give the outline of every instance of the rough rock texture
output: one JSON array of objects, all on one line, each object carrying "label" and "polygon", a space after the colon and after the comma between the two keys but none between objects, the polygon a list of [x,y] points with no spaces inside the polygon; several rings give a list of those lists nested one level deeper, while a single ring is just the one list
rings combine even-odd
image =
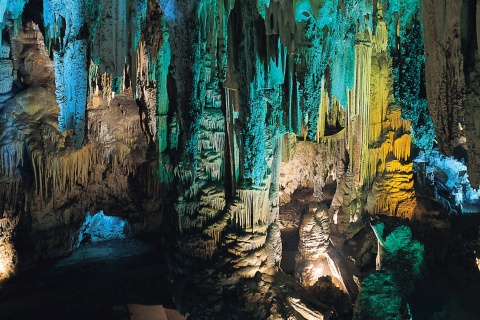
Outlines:
[{"label": "rough rock texture", "polygon": [[478,5],[474,2],[462,2],[445,0],[439,3],[432,1],[422,1],[422,10],[424,25],[424,31],[426,62],[427,95],[429,102],[430,115],[435,125],[436,140],[441,151],[448,155],[452,155],[457,147],[466,149],[467,155],[469,178],[473,187],[478,187],[480,182],[480,134],[478,122],[479,117],[478,96],[478,74],[479,62],[478,39],[479,35],[478,28],[479,14]]},{"label": "rough rock texture", "polygon": [[3,42],[1,46],[0,59],[0,74],[1,78],[0,83],[0,103],[7,99],[12,88],[14,78],[13,73],[13,62],[9,59],[10,55],[10,46],[7,42]]},{"label": "rough rock texture", "polygon": [[54,64],[48,55],[48,51],[44,43],[44,37],[40,31],[39,26],[35,23],[30,21],[25,24],[25,27],[20,28],[16,37],[12,42],[12,56],[14,63],[15,69],[18,70],[18,74],[22,82],[27,85],[36,87],[39,86],[51,89],[51,90],[55,89],[54,74],[53,75]]},{"label": "rough rock texture", "polygon": [[[232,319],[329,318],[332,310],[305,297],[303,288],[278,270],[282,255],[278,220],[280,204],[287,204],[302,187],[313,190],[316,212],[302,216],[297,276],[303,284],[314,285],[322,274],[355,299],[359,292],[358,270],[371,268],[377,248],[366,231],[370,215],[380,213],[417,220],[411,157],[412,131],[414,142],[432,143],[427,129],[422,137],[419,111],[426,111],[422,80],[423,65],[419,1],[306,1],[174,0],[90,1],[44,0],[43,14],[36,12],[38,1],[0,2],[2,36],[7,34],[10,48],[2,43],[0,97],[8,102],[0,110],[0,206],[6,227],[0,234],[5,251],[16,253],[23,266],[43,258],[68,254],[78,242],[78,232],[87,211],[102,210],[128,219],[135,232],[157,229],[163,218],[162,233],[177,291],[176,298],[179,308],[196,318],[213,319],[226,314]],[[424,0],[425,33],[427,58],[427,95],[432,98],[431,112],[442,148],[449,153],[467,139],[470,172],[477,159],[476,120],[462,120],[461,108],[476,111],[475,42],[459,21],[473,27],[476,15],[471,2],[441,7]],[[384,271],[388,293],[396,293],[395,276]],[[366,280],[367,288],[376,288],[383,275]],[[16,248],[9,250],[14,228],[19,237]],[[26,4],[25,16],[17,20]]]},{"label": "rough rock texture", "polygon": [[89,118],[96,121],[88,128],[90,142],[80,151],[73,150],[71,131],[60,133],[55,117],[58,112],[54,94],[45,89],[38,87],[23,91],[7,102],[6,107],[1,110],[1,156],[2,187],[1,204],[7,215],[16,218],[20,217],[18,228],[22,238],[17,251],[22,263],[27,265],[41,258],[61,256],[69,253],[76,246],[80,227],[88,211],[96,212],[105,208],[107,213],[125,217],[132,221],[133,228],[137,233],[151,229],[161,221],[161,216],[158,212],[160,204],[157,199],[159,184],[148,177],[156,170],[146,159],[146,146],[144,136],[139,128],[137,107],[130,99],[120,97],[113,100],[117,107],[114,112],[104,104],[92,105],[89,111]]},{"label": "rough rock texture", "polygon": [[[345,152],[344,148],[345,144],[344,139],[333,139],[324,144],[319,144],[300,141],[295,143],[295,151],[292,158],[289,162],[282,162],[280,169],[280,178],[279,182],[280,202],[283,204],[290,202],[291,197],[295,190],[308,187],[313,187],[315,199],[323,201],[323,189],[326,183],[338,183],[338,179],[343,178],[345,169]],[[341,138],[344,132],[342,130]]]},{"label": "rough rock texture", "polygon": [[13,233],[18,223],[18,217],[14,218],[10,216],[6,215],[0,219],[0,281],[3,281],[7,279],[15,273],[16,259],[16,252],[13,240]]},{"label": "rough rock texture", "polygon": [[311,205],[309,209],[309,213],[305,214],[299,229],[299,244],[296,258],[295,277],[303,286],[312,286],[320,276],[332,275],[329,264],[328,257],[326,253],[329,244],[330,222],[328,215],[328,208],[323,204],[319,205]]}]

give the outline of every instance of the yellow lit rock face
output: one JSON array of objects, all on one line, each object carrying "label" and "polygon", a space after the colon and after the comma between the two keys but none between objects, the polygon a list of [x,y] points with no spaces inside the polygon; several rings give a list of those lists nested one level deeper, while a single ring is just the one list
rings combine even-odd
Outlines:
[{"label": "yellow lit rock face", "polygon": [[[338,189],[331,211],[337,211],[342,205],[352,208],[347,213],[354,222],[363,208],[359,208],[362,190],[368,190],[367,204],[365,209],[374,214],[380,212],[412,219],[416,203],[414,198],[412,164],[410,157],[411,136],[409,121],[401,120],[401,109],[394,104],[392,66],[392,60],[388,55],[388,36],[386,23],[379,21],[375,35],[366,30],[357,35],[358,40],[355,49],[355,75],[354,88],[348,91],[349,98],[346,115],[336,112],[339,104],[334,96],[332,110],[326,107],[330,100],[327,93],[322,90],[322,102],[319,107],[319,116],[317,142],[327,148],[327,154],[337,154],[340,159],[346,158],[338,148],[341,141],[345,141],[350,160],[346,180]],[[325,134],[325,124],[344,118],[346,129],[330,135]]]},{"label": "yellow lit rock face", "polygon": [[18,218],[9,218],[5,212],[4,215],[5,217],[0,219],[0,282],[7,279],[14,274],[15,269],[16,255],[14,247],[12,243],[12,233],[18,222]]},{"label": "yellow lit rock face", "polygon": [[350,158],[349,170],[353,175],[354,183],[356,187],[363,185],[366,165],[369,157],[368,146],[370,115],[370,91],[372,55],[372,36],[371,31],[366,30],[357,34],[357,41],[355,47],[355,68],[354,87],[351,94],[351,99],[349,103],[347,116],[348,130],[348,147]]},{"label": "yellow lit rock face", "polygon": [[[320,195],[328,173],[326,169],[330,167],[337,172],[333,180],[338,179],[337,192],[330,208],[331,214],[337,212],[341,207],[351,222],[358,220],[365,209],[371,213],[385,213],[412,219],[416,203],[414,198],[412,164],[410,157],[411,138],[409,121],[402,120],[400,107],[396,106],[393,87],[392,60],[388,54],[388,34],[387,27],[379,10],[379,20],[375,34],[368,30],[358,32],[355,48],[354,88],[346,88],[348,99],[347,106],[341,106],[336,97],[329,97],[322,79],[321,102],[318,108],[318,125],[315,139],[319,146],[321,156],[317,157],[311,153],[307,156],[308,150],[306,145],[298,143],[295,156],[287,155],[291,148],[285,152],[282,160],[286,162],[292,160],[293,162],[283,165],[280,180],[281,201],[287,202],[291,193],[299,186],[312,186],[320,191],[314,193]],[[348,163],[347,171],[344,176],[341,161]],[[288,137],[284,137],[284,146],[289,148]],[[330,159],[330,155],[335,155],[337,160]],[[369,194],[365,203],[365,193]]]},{"label": "yellow lit rock face", "polygon": [[411,144],[410,123],[401,119],[401,109],[394,105],[391,59],[387,55],[387,28],[384,22],[379,22],[376,34],[373,38],[371,71],[370,94],[369,132],[368,139],[369,148],[368,152],[369,157],[361,159],[365,162],[364,176],[367,187],[372,186],[368,195],[366,209],[372,213],[385,213],[406,218],[413,218],[413,214],[416,203],[413,185],[413,165],[410,159],[410,148]]}]

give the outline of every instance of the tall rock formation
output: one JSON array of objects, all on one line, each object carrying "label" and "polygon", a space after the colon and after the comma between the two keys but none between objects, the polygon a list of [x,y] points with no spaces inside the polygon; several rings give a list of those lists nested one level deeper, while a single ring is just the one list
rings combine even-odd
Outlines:
[{"label": "tall rock formation", "polygon": [[479,161],[480,157],[480,133],[478,123],[479,113],[478,100],[478,84],[479,52],[478,47],[480,14],[478,4],[474,1],[432,1],[422,1],[422,20],[424,24],[424,32],[426,61],[425,74],[427,85],[427,94],[431,119],[435,125],[436,141],[441,152],[447,155],[455,154],[461,158],[466,151],[467,156],[469,180],[474,188],[478,188],[480,181]]}]

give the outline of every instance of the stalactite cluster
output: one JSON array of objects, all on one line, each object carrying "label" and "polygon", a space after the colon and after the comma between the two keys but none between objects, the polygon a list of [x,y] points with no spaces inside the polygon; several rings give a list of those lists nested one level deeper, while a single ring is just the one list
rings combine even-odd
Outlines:
[{"label": "stalactite cluster", "polygon": [[[341,168],[342,162],[329,160],[328,156],[319,161],[324,163],[322,170],[313,170],[324,180],[331,165],[341,174],[345,169],[353,184],[348,183],[346,188],[338,188],[334,212],[340,203],[364,202],[362,194],[364,189],[368,190],[373,185],[375,191],[369,192],[367,210],[371,213],[387,212],[392,215],[403,215],[411,218],[415,209],[412,167],[410,160],[410,147],[411,143],[410,122],[402,119],[402,109],[396,103],[394,92],[394,76],[389,47],[390,41],[387,22],[394,25],[395,21],[384,18],[382,3],[378,3],[374,13],[378,16],[375,20],[375,32],[372,32],[372,22],[369,16],[365,15],[364,22],[356,26],[357,30],[355,44],[343,38],[344,46],[350,45],[351,55],[339,55],[332,58],[331,65],[328,57],[320,61],[327,65],[316,74],[325,75],[317,80],[319,96],[316,108],[315,141],[325,146],[326,155],[335,154],[349,167]],[[354,71],[353,79],[344,78],[342,74],[333,74],[328,70],[340,63],[351,64]],[[352,14],[346,9],[337,9],[340,16]],[[387,13],[394,12],[394,6],[389,5]],[[306,10],[309,6],[304,4],[297,10]],[[289,194],[295,190],[291,181]],[[309,40],[315,49],[315,38]],[[345,197],[343,191],[348,189],[349,196]],[[344,113],[335,110],[344,107]],[[370,205],[380,200],[382,204]],[[348,22],[339,22],[340,26],[347,27],[342,25]],[[311,119],[312,114],[308,113],[307,119]],[[385,185],[384,181],[389,181],[390,186]],[[373,8],[365,8],[366,13]],[[308,94],[316,90],[307,90]],[[340,85],[344,90],[337,90]],[[299,176],[296,181],[303,181]],[[318,180],[311,176],[312,181]]]}]

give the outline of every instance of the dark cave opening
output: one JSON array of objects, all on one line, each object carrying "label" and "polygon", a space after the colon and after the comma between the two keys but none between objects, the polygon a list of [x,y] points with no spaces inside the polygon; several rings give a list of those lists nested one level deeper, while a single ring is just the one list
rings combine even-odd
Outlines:
[{"label": "dark cave opening", "polygon": [[36,270],[27,271],[12,277],[2,284],[0,292],[0,309],[3,319],[21,320],[33,319],[70,319],[74,320],[97,319],[130,319],[131,314],[130,305],[161,306],[170,309],[175,309],[173,298],[173,284],[168,276],[167,265],[158,234],[150,234],[141,236],[87,243],[83,244],[69,256],[43,265]]}]

